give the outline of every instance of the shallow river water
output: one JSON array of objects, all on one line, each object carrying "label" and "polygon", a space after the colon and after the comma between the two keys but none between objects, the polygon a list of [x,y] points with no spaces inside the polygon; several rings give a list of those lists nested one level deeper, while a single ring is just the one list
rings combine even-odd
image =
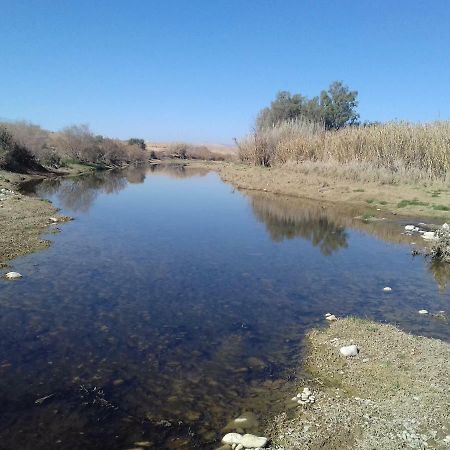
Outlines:
[{"label": "shallow river water", "polygon": [[[261,418],[285,407],[291,384],[300,373],[302,339],[309,328],[324,325],[324,313],[366,317],[397,324],[407,331],[448,340],[450,331],[447,323],[416,314],[423,307],[431,312],[450,309],[445,272],[420,257],[411,258],[410,238],[401,235],[403,224],[387,221],[368,225],[354,218],[355,212],[323,207],[317,204],[263,193],[240,193],[221,181],[214,172],[175,167],[136,167],[121,171],[104,172],[72,179],[47,181],[35,187],[37,194],[50,200],[76,220],[59,226],[61,233],[49,233],[44,237],[53,241],[49,249],[10,262],[13,269],[23,274],[22,280],[11,282],[0,279],[0,448],[43,449],[128,449],[143,441],[158,449],[216,448],[224,425],[243,411],[253,411]],[[381,291],[386,285],[394,289],[389,295]]]}]

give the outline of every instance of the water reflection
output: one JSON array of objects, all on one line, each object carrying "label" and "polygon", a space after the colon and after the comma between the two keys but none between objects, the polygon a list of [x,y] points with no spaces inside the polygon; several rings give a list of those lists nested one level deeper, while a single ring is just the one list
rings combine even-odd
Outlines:
[{"label": "water reflection", "polygon": [[127,184],[141,184],[145,182],[147,174],[168,176],[182,179],[197,176],[204,176],[209,172],[205,169],[188,167],[178,164],[147,165],[139,165],[131,166],[126,169],[120,169],[108,171],[100,171],[89,174],[71,178],[62,178],[50,179],[37,182],[33,182],[23,188],[24,192],[36,192],[36,194],[43,197],[47,197],[55,195],[62,207],[69,209],[74,212],[87,212],[92,206],[98,196],[103,193],[110,194],[115,194],[126,188]]},{"label": "water reflection", "polygon": [[[353,314],[393,322],[411,331],[448,340],[450,334],[447,324],[417,316],[417,309],[440,310],[447,308],[449,300],[439,293],[421,258],[410,259],[406,245],[389,245],[384,242],[407,243],[406,237],[399,234],[399,226],[390,222],[365,224],[355,218],[359,213],[262,193],[235,194],[216,175],[173,167],[140,167],[42,183],[36,190],[77,220],[64,225],[64,232],[54,236],[51,249],[13,261],[14,269],[25,275],[17,284],[0,280],[0,443],[6,448],[120,449],[136,447],[135,441],[151,441],[154,448],[215,448],[222,426],[245,409],[260,413],[285,406],[284,400],[291,397],[289,382],[300,361],[300,351],[305,330],[323,322],[323,314],[328,311],[341,315]],[[392,285],[393,293],[386,297],[381,288]],[[41,403],[35,401],[52,395]]]},{"label": "water reflection", "polygon": [[284,198],[273,195],[260,193],[249,194],[252,207],[255,217],[265,225],[269,234],[274,241],[279,242],[285,239],[293,239],[298,237],[309,240],[314,246],[318,246],[323,255],[329,255],[341,248],[347,248],[347,234],[343,226],[335,223],[329,216],[327,210],[316,204],[308,204],[304,202]]}]

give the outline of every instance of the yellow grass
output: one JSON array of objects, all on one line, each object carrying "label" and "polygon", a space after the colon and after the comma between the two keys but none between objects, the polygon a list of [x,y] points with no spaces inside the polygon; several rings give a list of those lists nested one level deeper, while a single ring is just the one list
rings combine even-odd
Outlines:
[{"label": "yellow grass", "polygon": [[358,177],[360,173],[371,174],[371,178],[379,178],[385,182],[408,181],[414,181],[439,179],[445,181],[450,170],[450,121],[443,121],[424,124],[415,124],[403,122],[394,122],[364,127],[349,127],[336,131],[327,131],[317,124],[301,121],[283,123],[273,127],[257,131],[247,136],[239,142],[239,156],[242,161],[257,165],[274,166],[285,164],[301,163],[317,170],[331,171],[351,178]]}]

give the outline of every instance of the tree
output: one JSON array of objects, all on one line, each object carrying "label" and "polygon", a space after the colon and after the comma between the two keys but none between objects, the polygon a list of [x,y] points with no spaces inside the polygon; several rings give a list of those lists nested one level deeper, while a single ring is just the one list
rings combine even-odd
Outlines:
[{"label": "tree", "polygon": [[258,129],[266,128],[285,121],[301,118],[314,122],[323,123],[327,129],[338,129],[344,126],[354,124],[357,120],[359,116],[356,111],[358,103],[356,99],[358,94],[357,91],[352,91],[340,81],[336,81],[331,84],[327,91],[322,91],[319,97],[308,98],[300,94],[292,94],[288,91],[282,91],[278,92],[274,101],[272,101],[270,107],[267,107],[260,111],[256,124]]},{"label": "tree", "polygon": [[144,139],[138,138],[130,138],[128,141],[128,145],[134,145],[138,146],[141,150],[145,150],[146,149],[146,145]]},{"label": "tree", "polygon": [[323,121],[325,125],[326,129],[338,129],[348,125],[354,124],[358,119],[360,115],[355,111],[358,104],[357,98],[358,92],[356,91],[350,91],[348,87],[344,85],[342,81],[337,81],[332,83],[327,91],[322,91],[320,97],[320,107]]}]

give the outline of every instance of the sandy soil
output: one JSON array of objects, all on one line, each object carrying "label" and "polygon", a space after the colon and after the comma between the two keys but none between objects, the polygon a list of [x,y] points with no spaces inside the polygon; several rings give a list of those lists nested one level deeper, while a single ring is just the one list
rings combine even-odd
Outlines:
[{"label": "sandy soil", "polygon": [[30,178],[28,177],[8,172],[0,171],[0,191],[5,188],[7,193],[0,194],[0,226],[1,230],[0,237],[0,266],[5,266],[7,261],[14,258],[48,246],[47,242],[41,239],[41,235],[50,222],[49,218],[55,214],[55,210],[51,204],[42,200],[22,195],[17,192],[18,183]]},{"label": "sandy soil", "polygon": [[[380,324],[359,319],[347,318],[332,323],[324,329],[311,331],[307,338],[306,367],[311,377],[298,386],[299,393],[306,385],[315,393],[315,403],[302,406],[293,401],[287,412],[277,416],[269,432],[273,439],[273,448],[294,449],[329,449],[392,450],[404,448],[425,449],[450,449],[450,344],[433,339],[409,335],[390,325]],[[340,347],[355,343],[360,350],[356,357],[344,357],[339,352]]]},{"label": "sandy soil", "polygon": [[347,204],[381,211],[379,215],[388,212],[404,216],[450,218],[450,186],[434,185],[420,185],[408,184],[400,185],[371,182],[358,182],[323,176],[312,173],[306,174],[299,171],[286,168],[265,168],[246,165],[234,162],[189,162],[188,165],[199,165],[209,168],[218,172],[223,180],[232,184],[239,189],[264,191],[293,196],[337,204]]},{"label": "sandy soil", "polygon": [[[38,198],[22,195],[18,191],[20,183],[42,177],[19,174],[0,170],[0,267],[5,267],[11,259],[48,247],[49,242],[41,238],[42,234],[53,221],[49,217],[56,217],[61,223],[69,218],[58,215],[56,209],[48,202]],[[59,172],[51,173],[46,176],[73,176],[92,171],[92,167],[75,164]]]}]

